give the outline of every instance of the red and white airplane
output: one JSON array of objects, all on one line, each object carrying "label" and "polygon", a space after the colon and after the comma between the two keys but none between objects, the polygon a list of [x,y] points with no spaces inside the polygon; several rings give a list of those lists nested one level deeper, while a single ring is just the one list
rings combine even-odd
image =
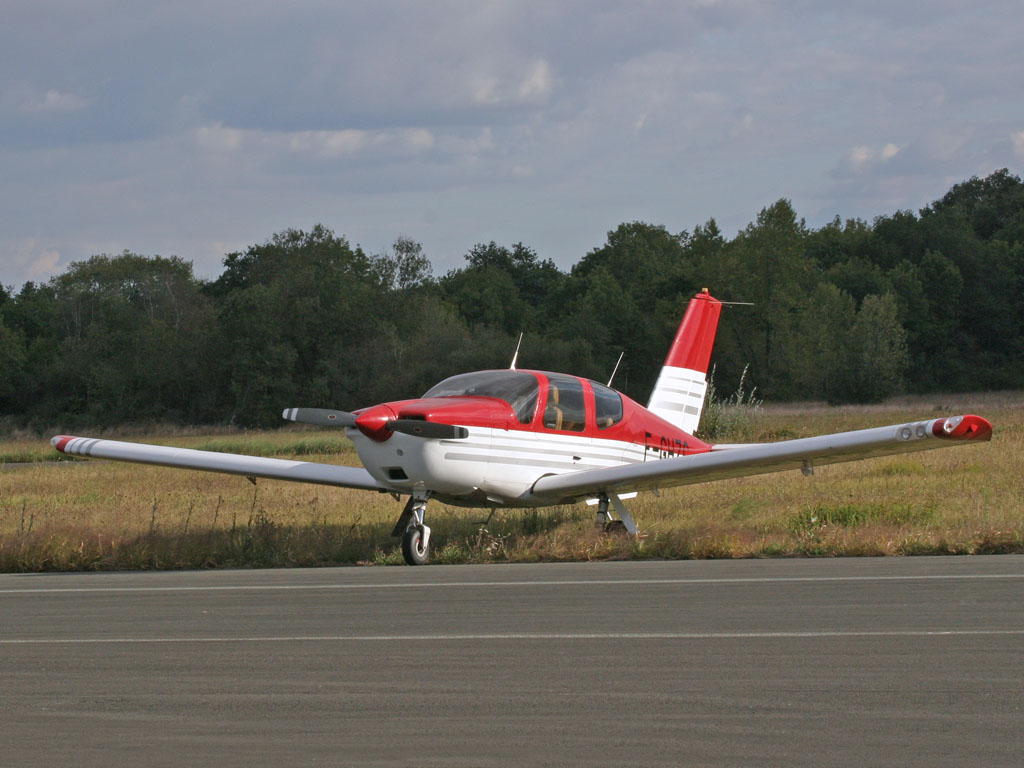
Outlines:
[{"label": "red and white airplane", "polygon": [[394,529],[408,564],[422,564],[428,560],[430,531],[423,520],[428,498],[466,507],[535,507],[589,500],[598,504],[598,521],[616,523],[635,535],[637,528],[621,499],[642,491],[789,469],[811,473],[816,465],[990,440],[993,426],[981,416],[963,415],[773,443],[743,444],[707,444],[695,436],[707,388],[706,375],[722,304],[705,290],[691,299],[646,408],[604,384],[575,376],[515,368],[460,374],[442,381],[418,399],[390,402],[351,412],[304,408],[287,409],[282,415],[290,421],[345,428],[365,469],[60,435],[50,440],[56,449],[66,454],[370,490],[409,497]]}]

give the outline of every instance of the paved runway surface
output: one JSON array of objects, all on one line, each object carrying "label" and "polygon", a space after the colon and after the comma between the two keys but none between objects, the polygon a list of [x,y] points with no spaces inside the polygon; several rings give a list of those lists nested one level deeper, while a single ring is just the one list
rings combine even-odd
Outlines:
[{"label": "paved runway surface", "polygon": [[622,563],[73,575],[0,575],[0,762],[10,766],[212,765],[216,766],[305,765],[445,766],[570,765],[1023,765],[1024,761],[1024,557]]}]

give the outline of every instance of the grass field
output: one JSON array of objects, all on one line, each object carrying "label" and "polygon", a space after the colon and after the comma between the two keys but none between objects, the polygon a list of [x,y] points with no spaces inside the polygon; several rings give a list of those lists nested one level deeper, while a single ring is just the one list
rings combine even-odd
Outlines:
[{"label": "grass field", "polygon": [[[784,439],[969,412],[985,416],[996,426],[992,443],[817,468],[813,477],[787,472],[643,494],[628,504],[642,531],[636,540],[594,526],[594,509],[585,505],[499,512],[485,525],[486,512],[431,504],[428,514],[436,563],[644,558],[703,558],[1024,552],[1024,393],[905,397],[875,406],[832,408],[818,404],[767,406],[738,414],[723,442]],[[15,435],[0,444],[0,572],[34,571],[389,564],[402,562],[398,541],[389,536],[401,506],[388,495],[264,480],[254,486],[241,477],[98,461],[49,462],[57,456],[44,436]],[[349,442],[335,432],[296,428],[267,432],[171,429],[155,431],[117,431],[93,436],[355,465],[359,462]]]}]

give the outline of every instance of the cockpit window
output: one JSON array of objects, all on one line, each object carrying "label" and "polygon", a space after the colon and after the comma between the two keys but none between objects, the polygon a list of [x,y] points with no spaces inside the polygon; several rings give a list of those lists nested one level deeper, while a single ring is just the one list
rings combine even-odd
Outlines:
[{"label": "cockpit window", "polygon": [[619,393],[604,385],[591,381],[591,385],[595,396],[595,420],[599,429],[605,429],[612,426],[622,420],[623,414],[623,406],[621,397]]},{"label": "cockpit window", "polygon": [[444,380],[427,391],[422,397],[481,396],[499,398],[510,404],[521,424],[531,423],[536,406],[539,386],[536,377],[530,373],[510,371],[486,371],[457,375]]},{"label": "cockpit window", "polygon": [[548,397],[544,412],[543,423],[545,427],[549,429],[575,431],[579,432],[584,430],[586,425],[586,416],[582,384],[577,378],[559,375],[549,375]]}]

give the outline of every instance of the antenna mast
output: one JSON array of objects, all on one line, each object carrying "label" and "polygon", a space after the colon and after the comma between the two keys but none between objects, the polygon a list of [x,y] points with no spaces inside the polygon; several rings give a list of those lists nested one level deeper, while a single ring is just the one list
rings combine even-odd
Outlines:
[{"label": "antenna mast", "polygon": [[624,351],[625,350],[621,351],[618,359],[615,365],[611,375],[608,381],[607,386],[611,387],[613,381],[619,367],[624,356]]},{"label": "antenna mast", "polygon": [[509,367],[511,371],[512,370],[516,370],[516,364],[520,348],[524,333],[521,331],[519,338],[512,361]]}]

